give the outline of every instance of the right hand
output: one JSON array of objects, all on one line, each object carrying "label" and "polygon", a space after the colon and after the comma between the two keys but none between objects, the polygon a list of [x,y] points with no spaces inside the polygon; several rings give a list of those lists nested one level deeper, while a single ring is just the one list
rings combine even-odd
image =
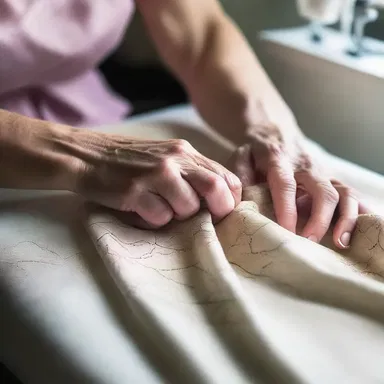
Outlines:
[{"label": "right hand", "polygon": [[192,216],[199,210],[201,200],[204,199],[207,207],[216,222],[230,213],[241,200],[242,186],[238,177],[214,161],[207,158],[199,153],[185,140],[150,141],[119,136],[93,134],[94,139],[88,142],[86,160],[76,186],[75,191],[92,201],[125,212],[134,212],[141,217],[139,226],[146,227],[160,227],[165,225],[173,218],[182,220]]}]

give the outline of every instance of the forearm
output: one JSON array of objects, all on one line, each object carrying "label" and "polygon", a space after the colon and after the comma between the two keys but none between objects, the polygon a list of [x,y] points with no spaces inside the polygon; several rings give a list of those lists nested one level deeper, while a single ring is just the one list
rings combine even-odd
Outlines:
[{"label": "forearm", "polygon": [[220,16],[209,28],[205,41],[206,48],[201,53],[196,65],[183,75],[182,80],[187,88],[192,101],[196,106],[203,117],[209,124],[231,140],[238,143],[243,141],[244,133],[248,127],[260,124],[271,124],[282,127],[286,130],[284,134],[289,135],[293,132],[298,133],[298,127],[291,111],[269,78],[243,36],[233,23],[224,16]]},{"label": "forearm", "polygon": [[294,118],[290,110],[270,80],[243,36],[234,24],[225,14],[218,0],[136,0],[149,32],[162,58],[181,81],[187,90],[191,99],[204,119],[226,137],[237,143],[242,142],[247,128],[260,124],[284,127],[284,134],[288,135],[292,132],[299,132]]},{"label": "forearm", "polygon": [[53,189],[72,190],[75,182],[78,163],[69,149],[68,143],[72,141],[72,128],[28,118],[2,110],[0,110],[0,188],[38,189]]}]

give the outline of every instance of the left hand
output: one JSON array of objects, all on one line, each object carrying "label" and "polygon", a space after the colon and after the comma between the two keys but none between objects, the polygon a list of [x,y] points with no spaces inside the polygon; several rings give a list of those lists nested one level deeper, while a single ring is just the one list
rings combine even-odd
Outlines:
[{"label": "left hand", "polygon": [[303,205],[303,201],[310,204],[310,215],[301,235],[315,242],[320,242],[327,231],[336,212],[338,213],[333,235],[333,240],[336,246],[342,249],[348,248],[352,232],[359,214],[368,213],[368,209],[360,202],[355,192],[347,186],[331,177],[312,157],[305,149],[305,139],[299,130],[288,138],[284,137],[281,130],[276,126],[269,123],[254,126],[248,130],[247,137],[248,143],[238,148],[233,158],[233,171],[240,178],[244,187],[262,182],[267,182],[271,192],[275,212],[278,223],[285,228],[296,233],[297,215],[297,207]]}]

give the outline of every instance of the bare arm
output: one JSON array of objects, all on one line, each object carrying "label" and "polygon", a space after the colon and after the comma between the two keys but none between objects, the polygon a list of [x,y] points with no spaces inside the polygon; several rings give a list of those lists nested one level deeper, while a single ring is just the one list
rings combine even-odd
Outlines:
[{"label": "bare arm", "polygon": [[68,127],[24,117],[20,115],[0,110],[0,188],[40,189],[54,189],[73,190],[76,181],[75,177],[79,163],[76,163],[74,153],[70,149],[71,142],[73,142],[72,129]]},{"label": "bare arm", "polygon": [[136,0],[150,34],[155,42],[161,56],[185,86],[191,99],[206,122],[235,143],[242,144],[235,156],[235,171],[245,185],[267,180],[271,191],[276,215],[279,224],[292,232],[296,231],[298,203],[296,198],[301,195],[311,203],[311,215],[301,235],[317,242],[321,240],[329,227],[338,206],[339,216],[334,232],[334,243],[341,248],[349,246],[350,234],[354,227],[358,213],[367,212],[358,202],[348,187],[332,179],[332,170],[324,170],[306,149],[304,137],[290,109],[275,88],[237,27],[224,13],[217,0]]},{"label": "bare arm", "polygon": [[263,123],[266,116],[274,124],[283,123],[296,131],[298,130],[292,113],[268,77],[242,34],[230,19],[226,16],[217,0],[137,0],[138,6],[143,16],[150,34],[164,60],[184,85],[190,97],[202,116],[209,124],[235,143],[243,143],[246,129],[261,122],[259,110],[263,110]]},{"label": "bare arm", "polygon": [[198,153],[190,144],[182,140],[167,140],[161,141],[143,140],[132,137],[106,134],[37,120],[0,110],[0,188],[41,189],[67,190],[78,193],[91,200],[121,211],[132,212],[140,219],[137,223],[158,227],[167,224],[172,218],[184,219],[193,215],[199,210],[201,198],[205,200],[208,208],[215,219],[220,219],[227,215],[241,200],[241,184],[238,178],[222,166]]}]

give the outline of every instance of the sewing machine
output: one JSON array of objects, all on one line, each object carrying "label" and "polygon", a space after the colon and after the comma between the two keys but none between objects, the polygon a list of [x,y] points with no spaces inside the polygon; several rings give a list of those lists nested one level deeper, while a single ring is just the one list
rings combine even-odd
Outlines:
[{"label": "sewing machine", "polygon": [[[310,21],[308,26],[281,30],[271,30],[261,33],[260,53],[268,72],[294,112],[304,133],[336,155],[378,172],[384,175],[384,158],[382,154],[384,139],[384,110],[383,106],[384,84],[384,41],[365,36],[366,25],[377,20],[379,11],[384,8],[384,0],[319,0],[297,0],[300,15]],[[339,22],[340,29],[328,27]]]}]

